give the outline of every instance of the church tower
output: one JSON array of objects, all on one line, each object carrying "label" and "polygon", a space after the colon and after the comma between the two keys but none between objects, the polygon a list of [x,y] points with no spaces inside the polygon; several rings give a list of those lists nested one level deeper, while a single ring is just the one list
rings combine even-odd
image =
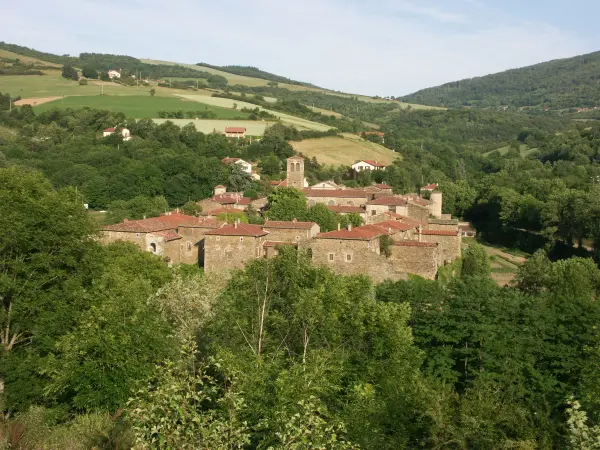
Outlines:
[{"label": "church tower", "polygon": [[292,187],[298,189],[302,189],[304,186],[304,159],[299,156],[293,156],[287,159],[287,186]]}]

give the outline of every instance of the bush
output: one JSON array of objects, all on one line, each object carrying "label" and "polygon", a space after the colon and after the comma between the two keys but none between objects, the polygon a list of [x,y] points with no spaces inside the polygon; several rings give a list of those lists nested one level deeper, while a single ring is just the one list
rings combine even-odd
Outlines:
[{"label": "bush", "polygon": [[81,78],[79,81],[79,85],[86,86],[84,85],[88,85],[88,80],[85,78]]}]

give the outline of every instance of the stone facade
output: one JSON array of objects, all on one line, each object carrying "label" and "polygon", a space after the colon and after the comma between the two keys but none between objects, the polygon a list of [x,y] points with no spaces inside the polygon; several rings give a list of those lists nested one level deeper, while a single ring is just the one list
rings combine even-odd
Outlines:
[{"label": "stone facade", "polygon": [[396,271],[420,276],[427,279],[435,279],[438,270],[439,254],[439,245],[436,243],[429,243],[408,240],[395,242],[391,247],[391,254],[390,259],[396,270]]},{"label": "stone facade", "polygon": [[316,236],[320,231],[319,225],[313,222],[279,222],[267,221],[262,227],[264,231],[269,232],[268,237],[269,241],[274,241],[291,242],[302,245]]},{"label": "stone facade", "polygon": [[461,249],[462,237],[458,232],[439,230],[422,230],[421,240],[424,242],[439,243],[440,266],[461,257]]},{"label": "stone facade", "polygon": [[241,224],[227,225],[215,230],[210,231],[205,234],[204,245],[204,268],[205,272],[226,272],[235,269],[243,269],[247,262],[254,259],[264,257],[263,249],[263,245],[266,240],[267,232],[263,231],[260,227],[255,225]]},{"label": "stone facade", "polygon": [[302,189],[304,186],[304,158],[298,156],[294,156],[287,159],[287,186],[292,187],[298,189]]}]

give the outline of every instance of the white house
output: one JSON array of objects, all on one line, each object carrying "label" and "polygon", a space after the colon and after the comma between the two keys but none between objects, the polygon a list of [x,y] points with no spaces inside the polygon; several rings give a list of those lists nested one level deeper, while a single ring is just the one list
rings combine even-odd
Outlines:
[{"label": "white house", "polygon": [[[124,141],[128,141],[131,139],[131,135],[130,130],[126,129],[127,128],[122,128],[121,131],[123,138]],[[108,128],[103,130],[103,137],[106,137],[112,135],[116,130],[116,128],[112,127],[114,128]]]},{"label": "white house", "polygon": [[109,70],[108,73],[108,75],[110,79],[117,78],[121,79],[121,74],[119,71],[115,70]]},{"label": "white house", "polygon": [[228,165],[235,163],[241,167],[243,171],[249,174],[252,174],[252,164],[240,158],[232,158],[228,157],[222,159],[222,163]]},{"label": "white house", "polygon": [[311,186],[311,189],[329,190],[333,190],[344,189],[345,187],[344,185],[338,186],[335,182],[331,181],[323,181]]},{"label": "white house", "polygon": [[386,165],[381,163],[376,160],[362,160],[357,162],[351,166],[357,173],[364,170],[385,170]]},{"label": "white house", "polygon": [[224,133],[225,136],[227,137],[240,138],[244,138],[247,130],[245,127],[226,127]]}]

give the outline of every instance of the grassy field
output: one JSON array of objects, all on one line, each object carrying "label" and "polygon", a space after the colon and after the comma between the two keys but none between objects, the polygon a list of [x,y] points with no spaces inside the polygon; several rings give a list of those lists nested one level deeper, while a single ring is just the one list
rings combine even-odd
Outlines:
[{"label": "grassy field", "polygon": [[393,160],[401,157],[400,155],[380,145],[362,139],[357,136],[349,134],[344,134],[344,137],[330,137],[315,139],[308,139],[297,142],[290,142],[295,150],[310,158],[315,157],[319,163],[327,165],[353,165],[357,160],[364,159],[371,159],[380,161],[387,164],[391,164]]},{"label": "grassy field", "polygon": [[320,113],[327,116],[333,116],[337,118],[340,118],[344,116],[340,113],[321,108],[316,107],[309,105],[304,105],[306,106],[313,111],[316,112]]},{"label": "grassy field", "polygon": [[[520,154],[524,157],[528,156],[528,155],[537,150],[539,149],[535,148],[530,148],[525,144],[521,144],[520,147]],[[488,156],[495,151],[498,151],[502,156],[509,152],[510,146],[506,146],[490,151],[483,154],[483,156]]]},{"label": "grassy field", "polygon": [[60,65],[45,61],[40,60],[35,58],[22,55],[11,52],[6,50],[0,49],[0,57],[2,58],[19,59],[23,63],[48,66],[49,67],[60,67]]},{"label": "grassy field", "polygon": [[[59,71],[54,70],[46,71],[47,75],[41,76],[0,76],[0,92],[7,92],[13,96],[20,96],[23,98],[41,98],[55,96],[59,96],[82,95],[87,96],[100,95],[102,91],[102,82],[98,81],[90,81],[88,85],[84,86],[80,86],[76,81],[66,79],[62,77]],[[108,95],[141,96],[149,96],[150,87],[140,87],[137,90],[135,86],[128,87],[106,81],[104,84],[104,93]],[[183,91],[173,89],[154,87],[156,90],[156,96],[170,96],[174,93]]]},{"label": "grassy field", "polygon": [[[289,125],[293,125],[299,129],[325,131],[329,129],[329,126],[290,115],[276,111],[263,108],[259,106],[257,107],[274,115],[280,119],[282,123]],[[249,103],[225,98],[200,96],[183,94],[179,94],[178,96],[190,100],[214,106],[219,106],[225,108],[233,108],[233,104],[237,104],[238,109],[245,107],[254,109],[258,106],[256,105]]]},{"label": "grassy field", "polygon": [[185,112],[190,111],[211,111],[217,114],[217,118],[222,119],[247,118],[247,114],[242,112],[215,106],[205,105],[195,102],[173,97],[129,96],[73,96],[45,103],[35,107],[35,110],[40,112],[47,111],[54,108],[75,108],[87,107],[99,109],[106,109],[112,111],[121,112],[132,118],[155,118],[159,117],[158,111],[165,111],[172,112],[181,110]]},{"label": "grassy field", "polygon": [[491,276],[501,287],[512,283],[516,276],[520,266],[524,263],[529,255],[523,253],[518,251],[514,255],[512,250],[499,247],[492,246],[472,238],[462,238],[463,251],[470,244],[477,242],[484,247],[489,257],[491,269]]},{"label": "grassy field", "polygon": [[224,120],[202,119],[195,120],[187,119],[153,119],[155,123],[161,124],[168,120],[169,120],[179,126],[183,126],[192,123],[195,125],[197,130],[204,133],[211,133],[213,132],[222,133],[226,127],[243,127],[247,128],[247,135],[256,136],[263,136],[265,128],[277,122],[241,120]]}]

